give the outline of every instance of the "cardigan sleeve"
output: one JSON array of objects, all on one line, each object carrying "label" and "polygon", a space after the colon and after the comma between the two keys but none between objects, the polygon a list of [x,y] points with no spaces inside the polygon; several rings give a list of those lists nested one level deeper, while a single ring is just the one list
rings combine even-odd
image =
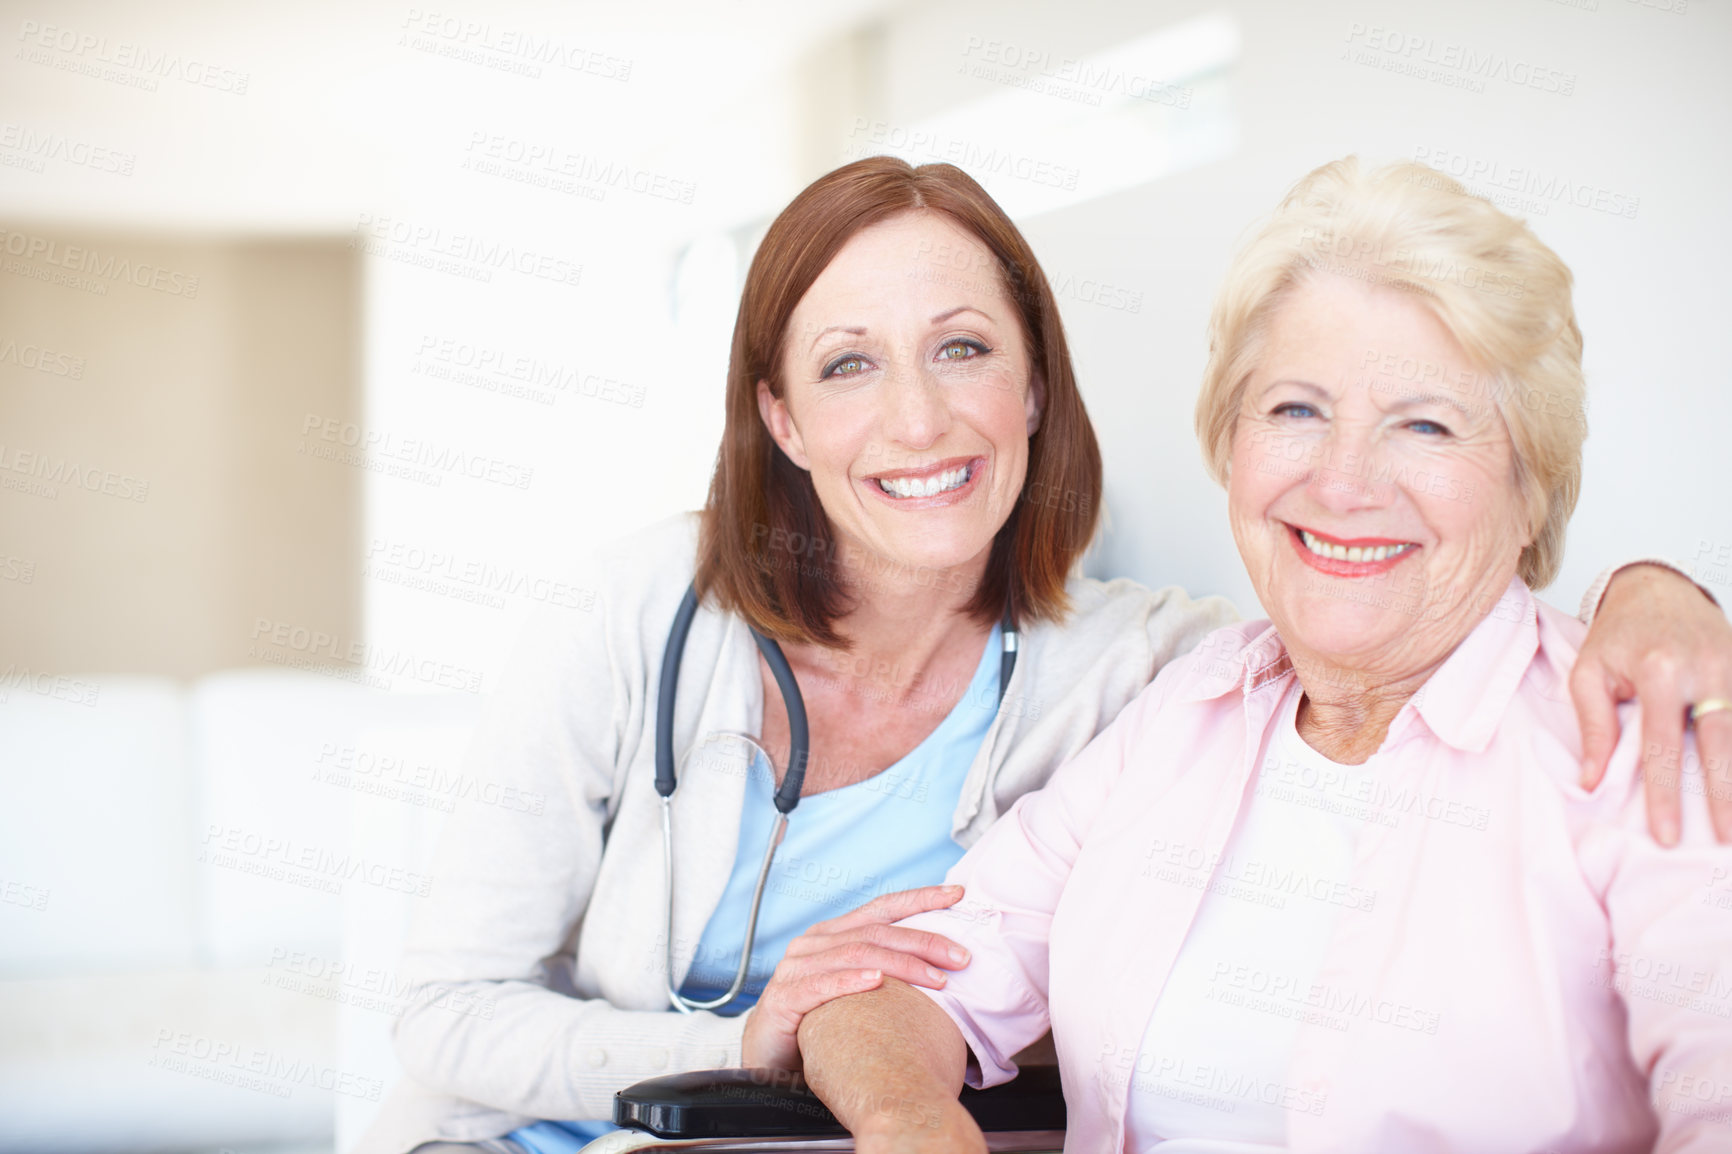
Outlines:
[{"label": "cardigan sleeve", "polygon": [[614,1092],[638,1080],[671,1071],[737,1065],[744,1020],[711,1014],[620,1010],[604,1000],[570,996],[570,959],[600,867],[612,800],[636,722],[613,645],[625,644],[618,620],[610,622],[606,579],[595,581],[600,594],[589,612],[550,606],[530,621],[472,740],[464,772],[495,790],[500,803],[459,805],[442,832],[429,896],[415,920],[404,959],[411,1001],[395,1028],[396,1053],[405,1072],[422,1085],[528,1119],[610,1118]]}]

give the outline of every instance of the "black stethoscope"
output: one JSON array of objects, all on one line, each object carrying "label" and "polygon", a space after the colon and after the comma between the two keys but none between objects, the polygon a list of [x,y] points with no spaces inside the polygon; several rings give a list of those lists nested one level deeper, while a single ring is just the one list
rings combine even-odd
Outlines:
[{"label": "black stethoscope", "polygon": [[[776,850],[786,830],[789,815],[799,802],[809,755],[809,732],[803,697],[784,653],[776,642],[753,629],[751,633],[778,686],[789,719],[790,753],[787,771],[773,799],[778,814],[766,847],[754,890],[738,971],[728,989],[717,998],[697,1002],[683,997],[673,984],[673,862],[670,803],[677,784],[672,744],[675,692],[686,639],[700,601],[695,586],[689,587],[677,611],[666,644],[660,676],[655,726],[655,788],[662,801],[662,825],[667,916],[666,959],[667,992],[673,1008],[685,1013],[722,1008],[737,997],[746,982],[764,890]],[[1001,705],[1016,661],[1018,637],[1008,605],[1002,620],[1002,655],[997,699]]]}]

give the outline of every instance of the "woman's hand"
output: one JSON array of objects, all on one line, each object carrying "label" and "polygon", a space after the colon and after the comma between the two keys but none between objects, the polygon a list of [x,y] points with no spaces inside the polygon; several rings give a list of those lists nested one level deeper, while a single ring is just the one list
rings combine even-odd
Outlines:
[{"label": "woman's hand", "polygon": [[[1642,767],[1650,829],[1660,845],[1676,845],[1680,831],[1681,757],[1686,711],[1692,704],[1716,698],[1732,700],[1732,623],[1694,584],[1668,568],[1636,564],[1618,572],[1609,586],[1571,675],[1570,688],[1583,732],[1583,787],[1591,789],[1601,780],[1620,733],[1615,711],[1618,702],[1637,697],[1642,705],[1643,744]],[[1697,747],[1718,840],[1732,842],[1732,710],[1706,714],[1697,724]]]},{"label": "woman's hand", "polygon": [[961,886],[932,886],[883,895],[846,914],[815,925],[791,943],[755,1006],[748,1013],[742,1041],[742,1063],[748,1067],[796,1070],[801,1067],[796,1033],[805,1014],[833,999],[877,988],[887,975],[921,987],[941,988],[947,979],[945,969],[959,969],[969,963],[968,951],[941,935],[895,926],[891,923],[921,912],[950,907],[964,895]]}]

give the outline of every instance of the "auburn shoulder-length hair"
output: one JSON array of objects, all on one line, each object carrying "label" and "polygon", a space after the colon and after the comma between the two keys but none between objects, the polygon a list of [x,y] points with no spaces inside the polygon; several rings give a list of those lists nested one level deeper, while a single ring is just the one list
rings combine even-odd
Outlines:
[{"label": "auburn shoulder-length hair", "polygon": [[982,186],[948,163],[914,166],[893,157],[871,157],[837,168],[805,188],[771,224],[750,265],[736,321],[727,376],[724,432],[700,530],[695,582],[701,596],[777,640],[842,647],[836,624],[851,608],[846,585],[836,580],[832,529],[809,476],[782,453],[760,418],[757,382],[783,397],[782,354],[792,311],[847,241],[863,230],[902,212],[936,212],[980,241],[993,254],[1030,351],[1031,381],[1045,396],[1039,425],[1030,442],[1023,492],[994,540],[984,576],[969,604],[969,613],[984,624],[997,620],[1008,605],[1020,623],[1062,619],[1069,606],[1064,583],[1093,536],[1100,504],[1101,468],[1098,445],[1079,393],[1055,298],[1025,238]]}]

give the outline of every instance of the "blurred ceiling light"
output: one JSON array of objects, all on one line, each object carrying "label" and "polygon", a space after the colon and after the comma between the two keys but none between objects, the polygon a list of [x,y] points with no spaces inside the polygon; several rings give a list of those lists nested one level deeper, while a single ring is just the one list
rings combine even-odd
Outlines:
[{"label": "blurred ceiling light", "polygon": [[963,71],[976,79],[1002,85],[1002,89],[907,128],[879,126],[862,152],[895,155],[917,164],[944,161],[958,165],[981,182],[1013,217],[1026,217],[1076,205],[1232,154],[1237,141],[1228,95],[1227,73],[1241,51],[1237,22],[1225,14],[1197,18],[1082,60],[1013,44],[971,37],[964,53]]}]

